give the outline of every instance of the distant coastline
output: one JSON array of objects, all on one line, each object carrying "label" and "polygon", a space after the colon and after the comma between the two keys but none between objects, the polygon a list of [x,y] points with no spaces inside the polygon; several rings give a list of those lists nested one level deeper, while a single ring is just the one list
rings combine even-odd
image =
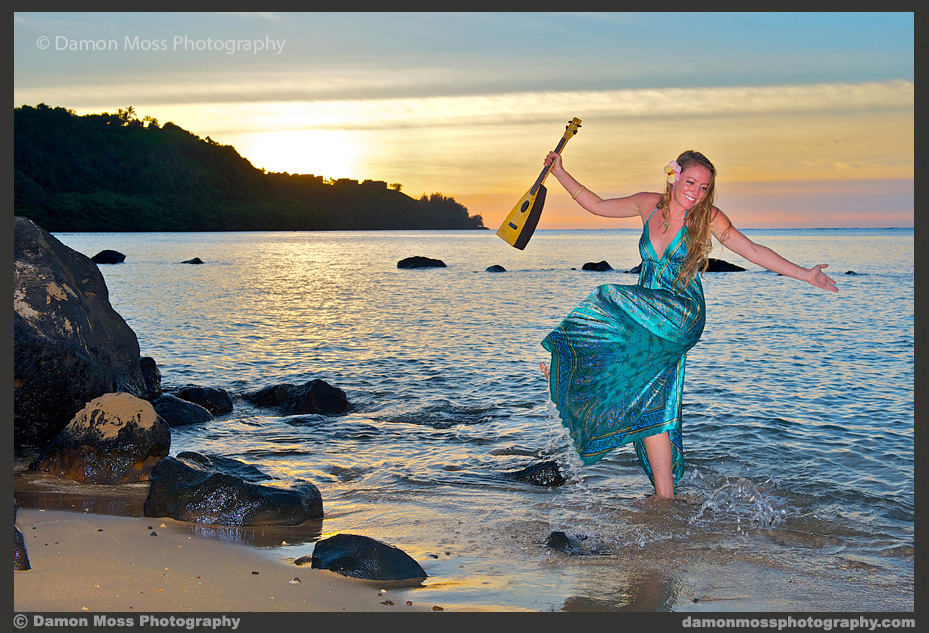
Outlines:
[{"label": "distant coastline", "polygon": [[465,206],[438,191],[415,199],[401,192],[402,184],[371,180],[329,179],[317,175],[268,172],[256,168],[231,146],[201,138],[169,122],[162,125],[151,117],[138,118],[131,107],[113,113],[78,115],[68,109],[41,104],[14,108],[14,215],[25,216],[49,232],[125,232],[391,230],[459,230],[486,229],[480,215],[470,215]]}]

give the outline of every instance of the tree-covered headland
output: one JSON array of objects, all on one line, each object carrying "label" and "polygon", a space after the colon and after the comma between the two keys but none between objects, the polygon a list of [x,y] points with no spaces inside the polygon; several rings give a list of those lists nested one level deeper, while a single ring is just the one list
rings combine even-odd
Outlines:
[{"label": "tree-covered headland", "polygon": [[354,230],[411,229],[485,229],[480,215],[470,216],[466,207],[440,192],[415,199],[401,192],[401,184],[380,181],[343,179],[332,180],[316,175],[267,172],[256,168],[231,146],[201,138],[169,122],[162,125],[151,117],[138,118],[132,106],[112,113],[76,115],[72,110],[41,104],[14,108],[14,214],[28,217],[50,232],[155,231]]}]

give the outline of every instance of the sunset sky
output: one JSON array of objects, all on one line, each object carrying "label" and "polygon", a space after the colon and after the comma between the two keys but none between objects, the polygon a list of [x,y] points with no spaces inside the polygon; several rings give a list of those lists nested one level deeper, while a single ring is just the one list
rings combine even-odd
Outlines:
[{"label": "sunset sky", "polygon": [[[593,192],[609,197],[662,188],[662,167],[684,149],[702,150],[719,168],[717,204],[742,228],[793,227],[910,227],[914,220],[914,15],[908,13],[29,13],[14,13],[14,106],[44,103],[81,113],[114,112],[131,104],[140,118],[147,115],[233,147],[259,169],[398,182],[409,196],[438,192],[455,197],[494,230],[539,174],[545,154],[556,146],[569,119],[580,117],[583,126],[563,151],[565,167]],[[633,221],[596,218],[577,206],[552,177],[540,228],[635,228]]]}]

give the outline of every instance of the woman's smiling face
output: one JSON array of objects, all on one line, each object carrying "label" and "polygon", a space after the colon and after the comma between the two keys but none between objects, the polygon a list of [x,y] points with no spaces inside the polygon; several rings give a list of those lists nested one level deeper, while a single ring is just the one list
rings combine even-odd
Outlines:
[{"label": "woman's smiling face", "polygon": [[682,207],[688,210],[694,207],[705,196],[711,185],[714,177],[710,170],[701,165],[691,165],[682,171],[678,180],[673,184],[672,193],[674,201]]}]

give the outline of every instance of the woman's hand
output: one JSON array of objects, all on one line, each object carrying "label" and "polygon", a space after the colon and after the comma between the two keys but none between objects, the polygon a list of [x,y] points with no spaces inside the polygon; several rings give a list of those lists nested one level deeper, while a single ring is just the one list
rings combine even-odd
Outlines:
[{"label": "woman's hand", "polygon": [[547,166],[551,165],[551,172],[557,177],[558,173],[563,173],[564,171],[562,163],[562,158],[560,153],[552,151],[548,153],[544,161],[544,165]]},{"label": "woman's hand", "polygon": [[809,283],[821,289],[836,292],[838,291],[834,281],[824,273],[823,274],[822,269],[828,267],[828,264],[818,264],[809,269]]}]

